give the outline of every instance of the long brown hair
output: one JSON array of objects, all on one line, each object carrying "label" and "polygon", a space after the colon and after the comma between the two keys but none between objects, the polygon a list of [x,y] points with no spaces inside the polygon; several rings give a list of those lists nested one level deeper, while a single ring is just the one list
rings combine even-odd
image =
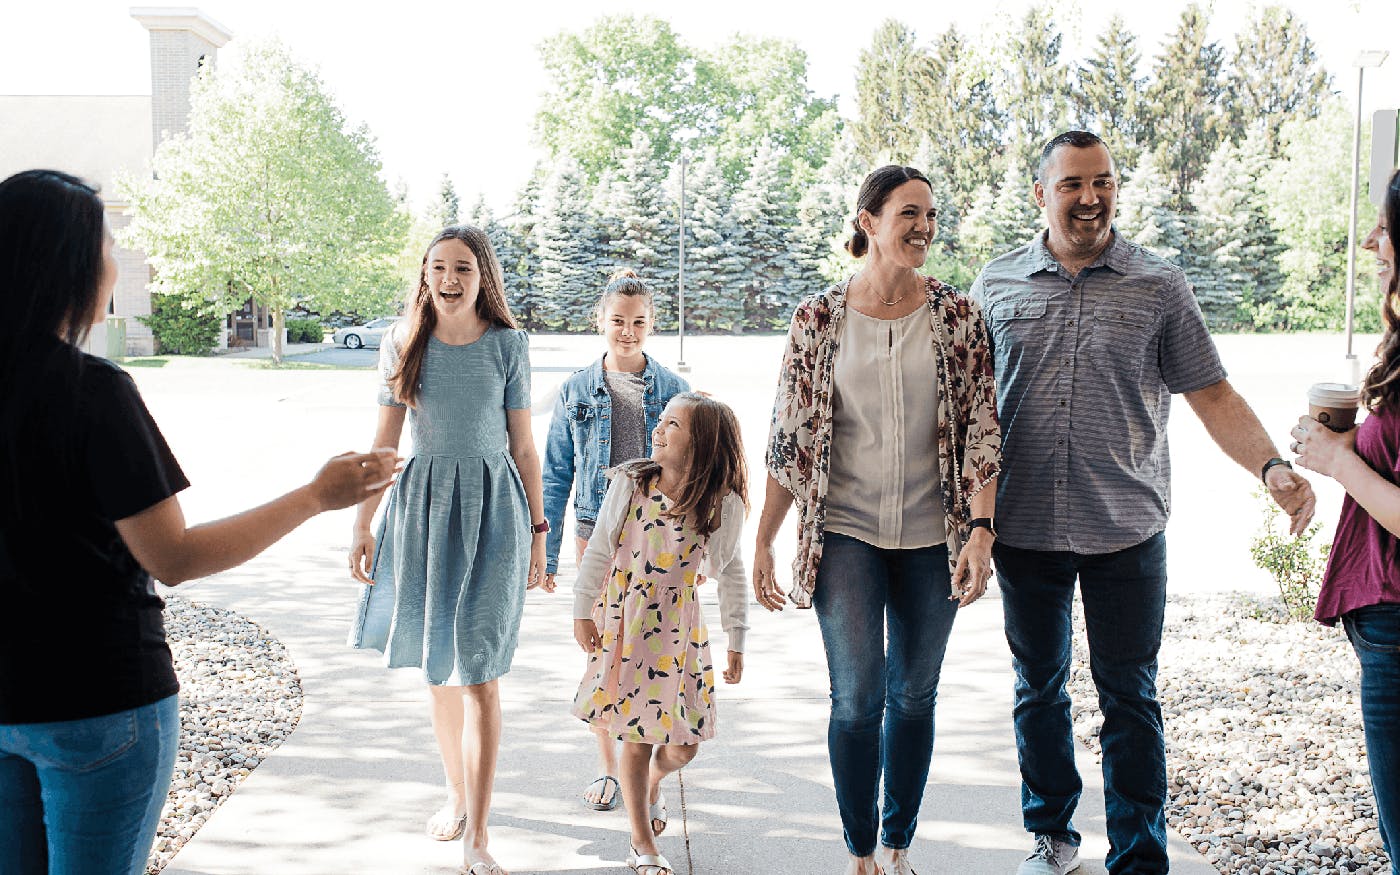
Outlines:
[{"label": "long brown hair", "polygon": [[[718,529],[722,521],[722,502],[728,493],[735,493],[744,504],[745,510],[749,509],[747,486],[748,472],[737,418],[730,407],[701,393],[685,392],[673,396],[671,403],[682,402],[689,411],[690,451],[689,474],[668,513],[672,517],[687,517],[701,536],[708,536]],[[660,473],[660,466],[649,458],[620,464],[615,470],[641,484],[652,485]]]},{"label": "long brown hair", "polygon": [[388,379],[397,400],[412,407],[416,404],[421,373],[428,342],[438,321],[426,279],[428,257],[433,247],[446,240],[458,239],[469,247],[476,258],[480,275],[479,288],[475,309],[478,316],[489,323],[512,329],[518,328],[505,299],[502,271],[497,257],[486,233],[479,228],[469,225],[453,225],[445,228],[435,236],[424,251],[417,289],[411,292],[406,300],[408,332],[401,349],[397,366]]},{"label": "long brown hair", "polygon": [[[1378,360],[1368,373],[1362,387],[1362,402],[1373,411],[1384,409],[1393,412],[1400,412],[1400,272],[1400,264],[1396,264],[1392,253],[1391,277],[1389,287],[1382,291],[1381,309],[1384,327],[1384,333],[1377,350]],[[1387,235],[1393,252],[1400,251],[1400,169],[1390,177],[1383,208]]]}]

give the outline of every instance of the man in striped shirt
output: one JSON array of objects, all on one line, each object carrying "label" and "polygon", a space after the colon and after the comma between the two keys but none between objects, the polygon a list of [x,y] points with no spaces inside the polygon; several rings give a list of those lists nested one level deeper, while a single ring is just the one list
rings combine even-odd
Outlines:
[{"label": "man in striped shirt", "polygon": [[1072,130],[1049,141],[1042,154],[1033,190],[1049,229],[1027,244],[990,262],[972,286],[992,335],[1004,458],[998,493],[995,558],[1016,677],[1014,720],[1023,785],[1023,822],[1037,842],[1018,875],[1063,875],[1077,868],[1080,837],[1070,822],[1083,787],[1074,765],[1070,702],[1065,687],[1071,660],[1071,606],[1077,578],[1083,600],[1092,671],[1103,709],[1102,743],[1110,873],[1167,873],[1164,739],[1155,683],[1166,593],[1165,529],[1170,507],[1167,425],[1171,394],[1182,394],[1225,454],[1265,481],[1274,499],[1289,513],[1294,534],[1304,531],[1314,512],[1312,488],[1284,462],[1246,401],[1230,385],[1187,279],[1179,268],[1120,236],[1113,225],[1118,182],[1111,155],[1099,136]]}]

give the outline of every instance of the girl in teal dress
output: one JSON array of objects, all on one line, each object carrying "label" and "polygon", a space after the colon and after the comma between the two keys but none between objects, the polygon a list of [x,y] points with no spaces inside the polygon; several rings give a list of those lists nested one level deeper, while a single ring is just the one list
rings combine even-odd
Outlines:
[{"label": "girl in teal dress", "polygon": [[364,583],[350,644],[382,651],[388,667],[418,667],[430,689],[432,721],[444,767],[448,800],[427,822],[428,836],[445,842],[464,836],[467,875],[506,875],[488,852],[487,824],[501,725],[497,679],[508,671],[517,641],[525,591],[544,582],[545,532],[540,463],[531,433],[528,340],[508,312],[498,260],[484,232],[472,226],[454,226],[441,231],[429,246],[408,315],[381,343],[381,382],[376,446],[398,447],[406,417],[414,440],[412,451],[375,534],[370,533],[377,499],[359,505],[349,559],[352,576]]}]

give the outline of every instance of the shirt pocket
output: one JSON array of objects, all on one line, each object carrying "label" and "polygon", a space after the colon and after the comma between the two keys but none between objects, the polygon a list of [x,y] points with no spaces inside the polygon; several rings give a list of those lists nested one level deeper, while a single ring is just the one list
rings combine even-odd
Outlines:
[{"label": "shirt pocket", "polygon": [[1041,344],[1045,342],[1043,324],[1048,308],[1048,297],[1032,295],[1021,295],[996,301],[991,310],[990,326],[994,356],[994,363],[998,378],[1014,369],[1014,361],[1020,358],[1020,349],[1027,344]]},{"label": "shirt pocket", "polygon": [[1106,303],[1095,306],[1091,322],[1088,348],[1090,360],[1099,371],[1118,376],[1127,376],[1135,381],[1140,375],[1148,349],[1156,346],[1151,341],[1157,314],[1117,303]]}]

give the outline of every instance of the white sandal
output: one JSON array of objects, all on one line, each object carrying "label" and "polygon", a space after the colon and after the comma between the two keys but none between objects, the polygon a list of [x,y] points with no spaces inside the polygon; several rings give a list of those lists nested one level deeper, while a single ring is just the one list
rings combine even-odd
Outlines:
[{"label": "white sandal", "polygon": [[[662,834],[667,826],[668,818],[668,814],[664,792],[659,791],[657,799],[655,803],[649,803],[649,813],[654,834],[658,836]],[[654,825],[658,820],[661,824],[660,829]]]},{"label": "white sandal", "polygon": [[633,847],[626,861],[627,865],[639,875],[674,875],[673,867],[665,857],[659,854],[651,855],[652,854],[639,855]]}]

